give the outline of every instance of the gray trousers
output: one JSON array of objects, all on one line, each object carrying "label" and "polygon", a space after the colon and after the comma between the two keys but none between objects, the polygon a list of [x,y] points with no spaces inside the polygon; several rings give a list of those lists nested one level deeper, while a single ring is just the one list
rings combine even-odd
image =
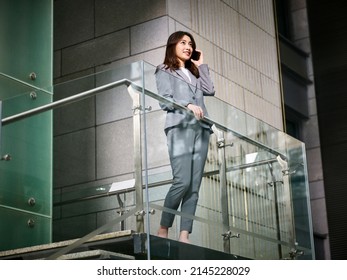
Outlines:
[{"label": "gray trousers", "polygon": [[[210,130],[202,127],[198,123],[184,127],[175,127],[170,129],[167,133],[167,141],[170,160],[173,176],[173,183],[166,196],[164,206],[176,211],[181,203],[181,212],[194,215],[196,210],[199,195],[199,191],[203,173],[209,145]],[[163,212],[160,225],[167,227],[171,227],[175,218],[174,214]],[[190,218],[181,217],[180,231],[186,230],[191,234],[193,222]]]}]

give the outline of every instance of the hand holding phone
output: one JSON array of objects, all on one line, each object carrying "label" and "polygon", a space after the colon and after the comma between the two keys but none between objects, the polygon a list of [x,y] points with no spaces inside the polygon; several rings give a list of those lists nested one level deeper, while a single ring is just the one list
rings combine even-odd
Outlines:
[{"label": "hand holding phone", "polygon": [[198,61],[200,58],[201,53],[199,51],[195,50],[194,50],[192,54],[191,59],[196,60],[194,61]]}]

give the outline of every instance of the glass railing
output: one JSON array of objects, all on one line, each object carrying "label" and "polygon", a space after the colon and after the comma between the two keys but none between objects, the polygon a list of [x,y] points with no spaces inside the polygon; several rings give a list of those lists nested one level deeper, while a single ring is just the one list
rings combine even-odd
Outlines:
[{"label": "glass railing", "polygon": [[[54,102],[46,110],[53,110],[54,127],[53,158],[53,242],[77,239],[47,258],[53,259],[60,258],[104,233],[129,231],[133,234],[143,234],[146,241],[141,256],[151,259],[157,251],[153,244],[161,241],[156,235],[163,210],[177,215],[167,240],[174,242],[178,239],[180,216],[194,219],[193,231],[190,238],[191,244],[228,255],[250,259],[314,259],[305,152],[304,144],[282,132],[214,97],[205,97],[209,117],[202,120],[214,126],[201,187],[197,210],[194,216],[163,207],[164,198],[172,182],[172,177],[164,130],[166,113],[160,108],[159,103],[169,103],[184,114],[190,114],[187,109],[158,95],[155,80],[155,67],[145,62],[138,62],[56,85],[54,89]],[[184,81],[176,79],[177,86],[187,87]]]},{"label": "glass railing", "polygon": [[[0,214],[1,225],[0,230],[0,250],[11,249],[30,244],[37,244],[51,242],[52,226],[52,129],[52,112],[46,112],[41,115],[23,119],[9,125],[2,123],[0,130]],[[0,72],[0,85],[2,104],[1,117],[5,119],[28,110],[32,110],[52,102],[52,94],[49,90],[41,89],[11,77]]]}]

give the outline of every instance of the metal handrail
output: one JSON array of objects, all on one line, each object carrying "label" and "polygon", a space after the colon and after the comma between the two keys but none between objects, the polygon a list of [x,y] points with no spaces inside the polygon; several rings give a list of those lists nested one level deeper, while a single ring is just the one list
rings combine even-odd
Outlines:
[{"label": "metal handrail", "polygon": [[2,119],[2,124],[3,126],[25,118],[57,108],[66,105],[82,100],[97,94],[97,93],[119,86],[124,84],[129,86],[132,82],[127,79],[123,79],[118,81],[117,81],[95,88],[75,95],[56,101],[22,112]]},{"label": "metal handrail", "polygon": [[[95,95],[106,90],[122,85],[130,86],[134,87],[137,91],[142,92],[142,87],[136,84],[128,79],[123,79],[116,81],[78,94],[47,104],[16,114],[2,119],[1,122],[3,126],[34,115],[41,113],[76,102],[87,98]],[[285,155],[255,140],[250,138],[208,118],[209,117],[204,117],[201,121],[214,125],[218,128],[231,133],[240,139],[245,141],[260,148],[273,154],[276,156],[279,156],[284,160],[288,159]],[[166,98],[158,94],[152,92],[145,89],[145,94],[149,96],[154,98],[160,102],[171,104],[176,108],[184,111],[190,114],[193,114],[190,110],[185,107]]]},{"label": "metal handrail", "polygon": [[[238,138],[267,151],[275,155],[276,156],[280,156],[283,160],[287,160],[287,158],[284,154],[269,147],[261,143],[242,134],[231,129],[226,126],[221,124],[214,121],[210,118],[205,116],[201,121],[205,122],[211,125],[215,125],[218,128],[224,131],[230,132],[235,136]],[[184,111],[188,113],[193,115],[192,111],[191,111],[184,106],[174,102],[158,94],[149,91],[145,89],[145,94],[149,96],[154,98],[160,102],[162,102],[168,104],[173,105],[173,107]],[[137,85],[133,84],[131,85],[136,88],[139,92],[142,92],[142,88]]]}]

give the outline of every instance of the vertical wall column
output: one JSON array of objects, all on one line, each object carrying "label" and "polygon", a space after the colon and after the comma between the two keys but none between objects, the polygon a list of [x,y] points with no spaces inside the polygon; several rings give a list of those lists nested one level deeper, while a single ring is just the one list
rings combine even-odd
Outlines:
[{"label": "vertical wall column", "polygon": [[[2,225],[0,229],[0,239],[7,242],[0,242],[0,250],[5,250],[47,243],[51,242],[52,214],[52,111],[2,126],[1,145],[1,155],[10,155],[7,159],[0,161],[0,218]],[[52,74],[53,0],[1,0],[0,7],[0,99],[2,101],[2,118],[52,102]]]}]

